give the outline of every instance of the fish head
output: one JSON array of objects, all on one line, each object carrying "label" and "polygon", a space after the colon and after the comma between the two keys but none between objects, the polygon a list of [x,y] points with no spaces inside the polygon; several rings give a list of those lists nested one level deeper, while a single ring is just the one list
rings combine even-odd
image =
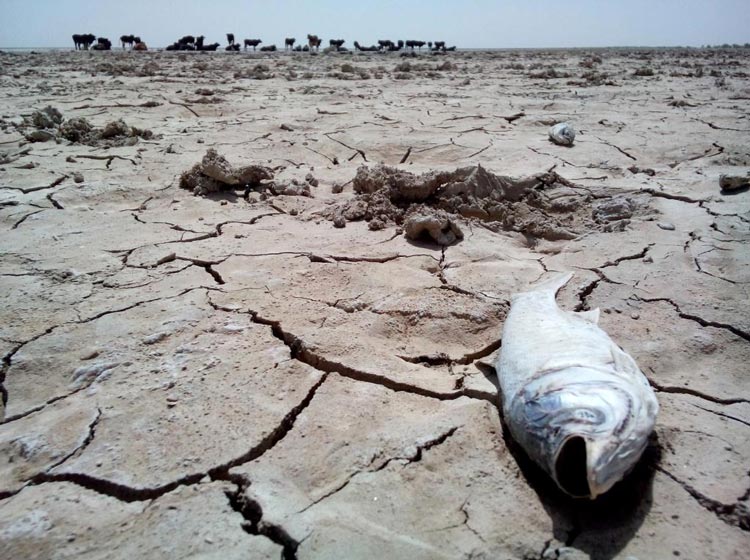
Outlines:
[{"label": "fish head", "polygon": [[514,403],[516,418],[522,418],[534,459],[546,468],[561,489],[572,496],[594,499],[608,490],[634,467],[644,450],[654,425],[658,404],[650,388],[625,379],[580,367],[574,367],[543,377],[526,386]]}]

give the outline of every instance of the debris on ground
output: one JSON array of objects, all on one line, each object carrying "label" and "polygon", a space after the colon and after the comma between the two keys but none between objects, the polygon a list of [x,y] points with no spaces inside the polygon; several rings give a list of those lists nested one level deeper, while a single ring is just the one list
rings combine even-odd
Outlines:
[{"label": "debris on ground", "polygon": [[724,191],[734,191],[742,189],[746,187],[750,187],[750,175],[743,176],[739,175],[728,175],[722,174],[719,180],[720,188]]},{"label": "debris on ground", "polygon": [[416,241],[422,239],[427,235],[439,245],[448,246],[463,238],[463,233],[457,224],[446,212],[438,210],[432,213],[414,213],[407,217],[404,225],[405,235],[408,239]]},{"label": "debris on ground", "polygon": [[575,137],[575,130],[567,123],[558,123],[551,127],[548,134],[551,141],[559,145],[570,146],[573,144]]},{"label": "debris on ground", "polygon": [[[584,232],[602,228],[600,224],[633,215],[638,205],[629,201],[617,200],[608,206],[609,198],[603,197],[592,214],[592,196],[587,190],[578,188],[552,171],[520,179],[494,174],[480,165],[419,175],[384,165],[369,167],[364,165],[359,167],[352,183],[355,197],[324,210],[321,215],[334,222],[335,227],[344,227],[347,222],[365,220],[371,230],[383,229],[390,224],[404,226],[411,215],[432,216],[442,232],[445,227],[444,217],[472,219],[481,220],[489,229],[521,232],[531,237],[552,240],[571,239]],[[422,222],[415,217],[412,228]],[[460,235],[454,231],[455,238],[460,239]]]},{"label": "debris on ground", "polygon": [[211,193],[242,188],[246,198],[253,189],[263,194],[312,197],[310,187],[318,186],[318,181],[311,173],[302,181],[295,178],[288,182],[274,179],[274,172],[271,168],[260,165],[252,165],[236,167],[229,163],[226,158],[213,149],[208,149],[201,162],[180,176],[179,187],[192,190],[194,194],[203,196]]},{"label": "debris on ground", "polygon": [[112,147],[131,146],[136,144],[140,138],[149,139],[154,137],[152,131],[127,125],[124,121],[120,120],[109,122],[101,129],[93,126],[86,118],[76,117],[66,120],[58,109],[49,106],[39,111],[34,111],[30,117],[26,117],[22,126],[34,129],[25,133],[26,139],[31,142],[41,142],[67,140],[73,143],[77,143],[100,147]]}]

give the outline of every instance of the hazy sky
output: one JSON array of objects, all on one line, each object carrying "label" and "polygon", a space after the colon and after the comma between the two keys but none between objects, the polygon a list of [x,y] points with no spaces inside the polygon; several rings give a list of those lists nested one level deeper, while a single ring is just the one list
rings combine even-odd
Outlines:
[{"label": "hazy sky", "polygon": [[165,46],[185,34],[205,35],[207,43],[217,41],[225,45],[225,34],[232,31],[237,38],[262,38],[265,44],[283,44],[284,37],[305,38],[307,33],[319,34],[323,39],[344,38],[348,47],[355,40],[368,45],[381,38],[439,40],[462,47],[498,47],[653,46],[691,45],[750,42],[750,0],[350,0],[346,1],[246,0],[0,0],[0,47],[49,47],[72,46],[72,33],[90,33],[116,40],[123,34],[138,34],[152,47]]}]

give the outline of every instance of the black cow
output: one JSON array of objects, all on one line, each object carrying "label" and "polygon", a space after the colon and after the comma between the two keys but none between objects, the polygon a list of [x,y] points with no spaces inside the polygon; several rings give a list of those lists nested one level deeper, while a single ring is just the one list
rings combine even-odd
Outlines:
[{"label": "black cow", "polygon": [[345,40],[341,39],[333,39],[329,40],[329,45],[334,48],[338,51],[345,42]]},{"label": "black cow", "polygon": [[378,46],[373,45],[369,47],[364,47],[360,45],[357,41],[354,41],[354,46],[356,50],[364,52],[375,52],[380,50],[380,47]]},{"label": "black cow", "polygon": [[92,47],[92,50],[107,51],[111,50],[111,42],[108,38],[99,37],[97,40],[97,44]]},{"label": "black cow", "polygon": [[96,39],[95,35],[91,34],[75,34],[71,37],[73,38],[76,50],[83,49],[88,50],[90,46],[94,43]]},{"label": "black cow", "polygon": [[277,48],[275,44],[270,45],[266,46],[260,48],[260,50],[263,52],[273,52],[277,51]]},{"label": "black cow", "polygon": [[134,44],[140,42],[140,40],[136,41],[136,37],[135,36],[131,34],[132,35],[122,35],[120,38],[123,50],[125,50],[125,45],[128,44],[132,50],[132,48]]},{"label": "black cow", "polygon": [[246,51],[248,46],[252,47],[254,51],[255,51],[258,45],[262,43],[262,40],[258,39],[244,39],[244,48]]},{"label": "black cow", "polygon": [[235,44],[235,37],[233,33],[227,33],[227,36],[226,34],[228,44],[231,46]]},{"label": "black cow", "polygon": [[238,43],[234,43],[229,45],[225,48],[226,51],[231,52],[239,52],[240,48],[240,46]]},{"label": "black cow", "polygon": [[296,42],[296,38],[285,38],[285,50],[290,49],[294,50],[294,43]]}]

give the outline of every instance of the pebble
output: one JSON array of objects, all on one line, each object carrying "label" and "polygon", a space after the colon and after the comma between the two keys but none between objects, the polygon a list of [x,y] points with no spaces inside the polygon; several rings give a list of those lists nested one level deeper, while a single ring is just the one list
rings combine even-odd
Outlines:
[{"label": "pebble", "polygon": [[82,173],[78,172],[74,172],[72,176],[75,183],[80,183],[84,182],[84,177]]},{"label": "pebble", "polygon": [[736,176],[721,174],[719,180],[720,188],[725,191],[735,191],[750,186],[750,176]]},{"label": "pebble", "polygon": [[675,228],[674,224],[666,222],[659,222],[658,221],[657,226],[663,230],[673,231]]}]

